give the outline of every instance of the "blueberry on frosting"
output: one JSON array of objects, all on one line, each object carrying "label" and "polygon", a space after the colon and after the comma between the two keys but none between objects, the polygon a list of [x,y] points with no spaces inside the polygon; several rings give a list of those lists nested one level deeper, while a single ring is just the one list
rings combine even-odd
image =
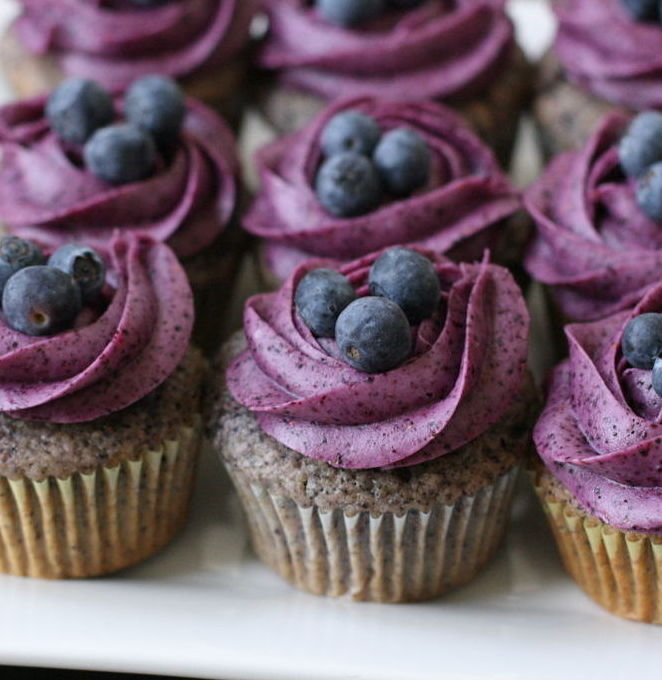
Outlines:
[{"label": "blueberry on frosting", "polygon": [[375,19],[380,16],[384,9],[384,0],[316,0],[316,5],[322,17],[330,23],[347,28],[352,28]]},{"label": "blueberry on frosting", "polygon": [[33,243],[20,238],[16,236],[2,236],[0,239],[0,295],[4,289],[6,283],[13,274],[22,269],[29,266],[40,265],[44,263],[45,257],[39,248]]},{"label": "blueberry on frosting", "polygon": [[660,18],[661,9],[660,8],[660,0],[622,0],[624,5],[633,18],[639,21],[658,21]]},{"label": "blueberry on frosting", "polygon": [[100,256],[91,248],[75,244],[67,244],[57,249],[49,258],[48,265],[61,270],[70,275],[79,288],[83,302],[93,302],[97,299],[105,284],[105,266]]},{"label": "blueberry on frosting", "polygon": [[357,297],[354,289],[348,279],[339,273],[325,268],[320,268],[311,271],[302,278],[297,287],[295,294],[295,306],[303,321],[316,337],[334,337],[336,322],[340,313]]},{"label": "blueberry on frosting", "polygon": [[355,152],[363,155],[370,156],[380,139],[380,128],[374,119],[358,111],[350,109],[339,113],[332,117],[321,133],[321,144],[324,154],[328,157],[345,152]]},{"label": "blueberry on frosting", "polygon": [[393,8],[402,9],[412,9],[421,5],[422,5],[425,0],[387,0],[387,4]]},{"label": "blueberry on frosting", "polygon": [[427,183],[430,172],[430,152],[424,139],[416,132],[408,128],[401,127],[391,130],[382,137],[375,150],[373,159],[383,183],[389,192],[395,196],[402,197],[407,196]]},{"label": "blueberry on frosting", "polygon": [[637,179],[636,188],[636,194],[637,202],[642,211],[651,219],[662,223],[662,162],[658,162],[648,168],[646,172]]},{"label": "blueberry on frosting", "polygon": [[621,342],[623,354],[629,364],[635,368],[651,370],[656,359],[662,355],[662,314],[656,313],[644,313],[631,320],[625,327]]},{"label": "blueberry on frosting", "polygon": [[128,0],[134,5],[144,8],[150,8],[155,7],[166,4],[174,0]]},{"label": "blueberry on frosting", "polygon": [[637,115],[629,125],[619,145],[619,158],[622,168],[629,177],[636,178],[645,172],[651,165],[662,160],[662,112],[647,111]]}]

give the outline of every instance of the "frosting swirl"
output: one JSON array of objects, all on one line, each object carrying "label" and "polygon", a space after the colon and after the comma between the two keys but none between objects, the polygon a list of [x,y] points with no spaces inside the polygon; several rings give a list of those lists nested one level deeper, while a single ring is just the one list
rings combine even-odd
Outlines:
[{"label": "frosting swirl", "polygon": [[113,291],[105,311],[89,324],[46,338],[33,337],[11,329],[0,317],[0,411],[22,419],[66,423],[88,421],[121,410],[150,393],[174,371],[187,350],[193,322],[193,305],[192,294],[184,272],[171,250],[163,244],[148,239],[129,236],[116,238],[111,244],[109,279]]},{"label": "frosting swirl", "polygon": [[662,266],[662,230],[660,224],[648,218],[637,205],[634,181],[626,178],[620,167],[617,145],[630,120],[621,114],[613,114],[606,117],[583,149],[562,154],[553,161],[542,176],[525,194],[525,206],[536,222],[536,234],[525,260],[525,266],[533,277],[552,287],[565,316],[577,320],[593,320],[632,306],[640,299],[646,287],[659,280]]},{"label": "frosting swirl", "polygon": [[571,356],[554,371],[547,404],[534,431],[534,439],[539,453],[548,469],[572,494],[583,508],[603,521],[626,531],[662,532],[662,400],[651,387],[651,371],[632,368],[622,356],[620,344],[624,328],[630,320],[641,313],[662,311],[662,285],[650,289],[634,310],[622,312],[597,322],[566,326]]},{"label": "frosting swirl", "polygon": [[[442,301],[437,314],[414,329],[414,351],[412,357],[395,370],[373,375],[354,370],[338,356],[335,340],[315,339],[295,311],[294,293],[301,278],[315,267],[330,265],[327,261],[311,261],[298,268],[278,292],[254,296],[246,305],[243,323],[249,348],[234,361],[227,373],[228,386],[235,399],[253,412],[263,430],[283,444],[304,455],[344,468],[369,468],[417,464],[450,453],[480,435],[500,419],[520,392],[526,370],[528,313],[519,289],[507,270],[486,262],[458,265],[444,257],[417,249],[431,259],[442,283]],[[367,295],[368,272],[379,252],[339,267],[355,286],[359,295]]]},{"label": "frosting swirl", "polygon": [[221,233],[233,214],[236,204],[238,163],[232,133],[214,112],[194,100],[187,100],[187,114],[177,147],[169,163],[162,162],[152,178],[118,187],[110,186],[92,175],[81,163],[79,150],[66,147],[55,135],[44,115],[45,97],[8,104],[0,110],[0,216],[11,232],[53,248],[67,241],[78,241],[100,250],[106,249],[116,229],[168,242],[180,257],[196,254],[212,242]]},{"label": "frosting swirl", "polygon": [[238,53],[248,42],[250,23],[257,7],[257,0],[179,0],[151,8],[139,8],[121,0],[20,0],[22,11],[14,26],[17,34],[27,49],[38,54],[54,54],[65,73],[94,79],[111,89],[124,89],[134,80],[144,75],[158,73],[175,77],[186,76],[206,66],[222,65]]},{"label": "frosting swirl", "polygon": [[[514,214],[520,207],[520,198],[500,168],[492,153],[455,114],[437,104],[429,102],[399,103],[363,97],[342,101],[330,106],[303,130],[265,147],[258,155],[257,162],[261,180],[261,191],[244,221],[245,229],[268,240],[267,255],[271,269],[283,280],[296,265],[311,255],[341,259],[354,258],[394,244],[416,243],[439,252],[465,248],[478,258],[497,230],[498,223]],[[431,182],[409,198],[386,203],[369,214],[350,219],[333,217],[321,205],[314,189],[315,175],[322,157],[320,136],[328,121],[340,110],[355,109],[373,117],[384,131],[401,126],[411,127],[425,139],[432,156]]]},{"label": "frosting swirl", "polygon": [[583,0],[555,0],[553,7],[560,24],[555,43],[555,50],[569,79],[601,98],[637,110],[662,107],[662,28],[660,24],[635,21],[626,9],[622,0],[600,0],[596,3]]}]

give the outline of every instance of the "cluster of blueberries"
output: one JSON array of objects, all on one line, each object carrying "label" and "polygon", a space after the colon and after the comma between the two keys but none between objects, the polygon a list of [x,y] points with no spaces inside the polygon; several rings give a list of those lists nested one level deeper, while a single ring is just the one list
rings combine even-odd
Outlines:
[{"label": "cluster of blueberries", "polygon": [[652,384],[654,391],[662,397],[662,313],[644,313],[631,320],[627,325],[624,331],[621,344],[623,355],[631,366],[635,368],[652,371]]},{"label": "cluster of blueberries", "polygon": [[621,0],[627,9],[636,20],[654,22],[662,22],[662,4],[661,0]]},{"label": "cluster of blueberries", "polygon": [[113,185],[121,185],[145,179],[152,175],[156,167],[158,153],[167,154],[179,137],[186,111],[184,94],[175,81],[165,76],[151,75],[135,81],[126,93],[123,110],[125,122],[117,123],[113,98],[96,82],[88,79],[74,78],[66,80],[54,90],[47,102],[45,113],[53,131],[64,143],[77,147],[83,147],[83,159],[88,170],[102,180]]},{"label": "cluster of blueberries", "polygon": [[440,280],[430,259],[413,250],[397,247],[385,251],[373,264],[369,273],[370,296],[358,297],[350,281],[338,272],[324,268],[312,270],[301,279],[295,293],[295,306],[300,317],[316,338],[335,338],[341,356],[350,366],[367,373],[381,373],[400,366],[410,355],[412,347],[412,327],[432,316],[438,308],[441,295]]},{"label": "cluster of blueberries", "polygon": [[315,0],[314,3],[322,17],[330,23],[347,28],[351,28],[378,18],[389,8],[398,9],[411,9],[422,4],[426,0]]},{"label": "cluster of blueberries", "polygon": [[356,217],[372,211],[382,202],[385,193],[397,198],[407,197],[427,183],[430,175],[431,155],[426,142],[418,133],[407,127],[395,128],[382,135],[379,125],[373,118],[355,110],[347,110],[333,116],[323,130],[320,139],[325,159],[317,173],[315,187],[319,201],[329,213],[337,217]]},{"label": "cluster of blueberries", "polygon": [[95,251],[87,247],[69,243],[59,248],[47,259],[36,244],[14,236],[2,236],[0,240],[0,291],[2,302],[2,312],[7,325],[16,330],[32,336],[43,336],[52,335],[72,327],[84,304],[97,304],[105,282],[106,275],[103,261]]},{"label": "cluster of blueberries", "polygon": [[634,118],[620,142],[619,149],[619,159],[622,167],[628,177],[635,179],[637,203],[645,214],[653,220],[662,222],[662,112],[652,111],[645,111]]}]

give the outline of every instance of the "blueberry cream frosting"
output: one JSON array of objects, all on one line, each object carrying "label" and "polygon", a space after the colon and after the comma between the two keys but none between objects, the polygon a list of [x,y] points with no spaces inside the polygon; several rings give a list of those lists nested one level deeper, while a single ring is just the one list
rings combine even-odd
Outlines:
[{"label": "blueberry cream frosting", "polygon": [[154,72],[177,78],[188,76],[208,67],[222,66],[234,58],[248,44],[250,23],[257,7],[256,0],[21,0],[22,12],[13,26],[20,40],[32,53],[53,55],[66,74],[94,79],[113,89],[124,89],[135,79]]},{"label": "blueberry cream frosting", "polygon": [[257,59],[263,68],[278,70],[283,83],[329,99],[344,96],[370,95],[392,99],[443,99],[455,96],[472,96],[485,89],[507,64],[514,47],[513,27],[504,10],[504,0],[415,0],[407,3],[394,0],[357,3],[343,0],[271,0],[265,4],[270,23],[268,38]]},{"label": "blueberry cream frosting", "polygon": [[391,245],[413,242],[440,252],[465,251],[469,257],[477,257],[500,236],[502,223],[520,208],[520,198],[492,154],[455,114],[433,102],[390,102],[366,97],[341,101],[330,106],[307,127],[264,148],[257,157],[262,187],[250,211],[244,218],[244,228],[266,240],[265,256],[269,269],[282,281],[297,265],[312,255],[346,261]]},{"label": "blueberry cream frosting", "polygon": [[311,260],[297,269],[278,292],[255,296],[247,302],[243,319],[248,348],[233,361],[227,373],[227,384],[234,398],[254,414],[262,430],[297,453],[347,469],[406,466],[436,459],[475,439],[500,420],[521,391],[526,369],[528,313],[519,290],[508,270],[488,263],[456,264],[442,256],[420,248],[392,248],[337,267],[326,260]]}]

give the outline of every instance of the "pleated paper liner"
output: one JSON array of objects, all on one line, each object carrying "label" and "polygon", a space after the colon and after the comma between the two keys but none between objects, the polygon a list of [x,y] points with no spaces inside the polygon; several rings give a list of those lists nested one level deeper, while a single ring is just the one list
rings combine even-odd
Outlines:
[{"label": "pleated paper liner", "polygon": [[662,536],[622,531],[604,523],[596,517],[586,514],[566,500],[556,496],[541,484],[541,476],[551,474],[545,471],[536,474],[535,486],[558,546],[565,567],[580,587],[594,600],[611,613],[624,618],[644,622],[662,624]]},{"label": "pleated paper liner", "polygon": [[182,429],[177,439],[164,441],[160,449],[145,452],[134,460],[126,460],[112,468],[100,467],[88,474],[76,474],[63,480],[51,477],[38,483],[27,478],[11,479],[0,476],[0,571],[13,575],[57,579],[90,577],[110,573],[144,560],[168,543],[184,523],[192,490],[195,467],[201,440],[201,426],[198,418],[193,427]]},{"label": "pleated paper liner", "polygon": [[453,505],[436,504],[426,513],[413,508],[399,517],[390,512],[378,515],[365,511],[349,516],[340,507],[324,513],[317,506],[303,507],[290,498],[275,495],[265,486],[253,483],[238,469],[230,467],[229,472],[239,493],[247,517],[252,544],[259,557],[283,578],[299,588],[317,595],[345,596],[355,600],[382,602],[404,602],[433,598],[472,579],[490,559],[501,541],[507,524],[518,468],[512,469],[493,484],[480,489],[476,495],[462,497]]}]

